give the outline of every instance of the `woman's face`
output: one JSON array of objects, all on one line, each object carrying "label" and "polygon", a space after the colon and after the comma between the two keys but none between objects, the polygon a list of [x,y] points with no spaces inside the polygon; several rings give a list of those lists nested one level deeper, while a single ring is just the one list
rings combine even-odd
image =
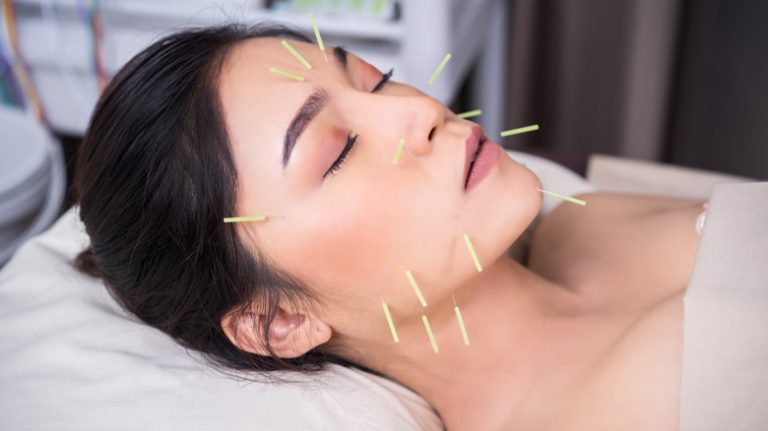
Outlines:
[{"label": "woman's face", "polygon": [[[382,298],[401,316],[419,316],[423,310],[404,272],[411,270],[428,304],[450,299],[450,294],[478,274],[462,236],[469,235],[484,268],[498,259],[533,219],[541,206],[540,182],[534,174],[502,152],[489,174],[469,191],[465,190],[466,141],[475,133],[483,134],[476,124],[458,118],[439,101],[410,86],[391,80],[373,91],[382,80],[382,72],[356,56],[327,48],[327,63],[317,45],[288,41],[313,67],[308,71],[274,37],[245,40],[232,51],[222,71],[219,90],[239,178],[236,216],[267,215],[268,221],[237,224],[245,243],[306,284],[324,299],[325,319],[349,331],[366,324],[360,318],[380,317]],[[294,133],[295,142],[285,155],[286,134],[297,113],[312,96],[316,115]],[[271,66],[304,76],[303,83],[269,72]],[[337,162],[351,135],[358,136],[343,162]],[[405,146],[397,165],[392,164],[400,139],[405,138]],[[381,337],[390,337],[385,328]]]}]

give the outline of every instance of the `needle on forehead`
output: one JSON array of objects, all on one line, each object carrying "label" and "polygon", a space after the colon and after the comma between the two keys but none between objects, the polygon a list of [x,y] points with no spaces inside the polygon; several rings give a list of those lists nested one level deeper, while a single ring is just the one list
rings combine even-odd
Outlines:
[{"label": "needle on forehead", "polygon": [[310,63],[297,51],[285,40],[281,40],[281,45],[287,49],[302,65],[308,69],[312,69],[312,67]]},{"label": "needle on forehead", "polygon": [[270,67],[270,72],[291,79],[295,80],[299,82],[303,82],[304,78],[303,77],[288,71],[273,67]]},{"label": "needle on forehead", "polygon": [[319,48],[322,52],[326,63],[328,63],[327,56],[324,47],[323,41],[321,36],[317,25],[314,18],[314,14],[310,12],[309,16],[310,20]]},{"label": "needle on forehead", "polygon": [[428,81],[428,85],[432,85],[433,83],[451,58],[453,54],[449,53],[443,58],[443,59]]}]

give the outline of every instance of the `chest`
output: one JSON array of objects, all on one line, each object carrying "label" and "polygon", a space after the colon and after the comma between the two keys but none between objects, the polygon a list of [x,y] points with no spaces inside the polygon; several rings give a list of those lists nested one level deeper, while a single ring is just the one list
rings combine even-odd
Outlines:
[{"label": "chest", "polygon": [[678,426],[679,398],[679,385],[681,376],[683,321],[683,294],[679,293],[661,302],[627,322],[621,336],[605,347],[605,354],[596,357],[594,364],[577,380],[561,414],[551,429],[588,430],[618,429],[627,430],[676,430]]},{"label": "chest", "polygon": [[682,350],[683,297],[682,293],[661,302],[642,313],[628,316],[624,310],[612,317],[606,317],[599,326],[591,326],[590,333],[578,335],[588,347],[573,357],[579,364],[568,362],[563,366],[571,370],[559,378],[548,383],[549,389],[539,394],[535,405],[523,415],[509,418],[504,430],[539,430],[590,431],[613,430],[661,431],[678,429],[679,391]]}]

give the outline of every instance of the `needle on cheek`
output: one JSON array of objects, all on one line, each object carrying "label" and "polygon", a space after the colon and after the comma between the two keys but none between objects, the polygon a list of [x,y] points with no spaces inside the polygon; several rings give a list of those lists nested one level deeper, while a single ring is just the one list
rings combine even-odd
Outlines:
[{"label": "needle on cheek", "polygon": [[405,145],[405,139],[401,137],[393,159],[393,165],[397,165],[401,156],[403,150]]}]

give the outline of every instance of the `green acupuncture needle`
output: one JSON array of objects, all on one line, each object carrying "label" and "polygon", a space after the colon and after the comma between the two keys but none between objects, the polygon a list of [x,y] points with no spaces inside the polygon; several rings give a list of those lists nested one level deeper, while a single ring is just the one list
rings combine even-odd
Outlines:
[{"label": "green acupuncture needle", "polygon": [[389,325],[394,342],[397,343],[399,342],[399,338],[396,330],[394,324],[392,317],[387,304],[382,300],[382,307],[384,311],[388,324]]},{"label": "green acupuncture needle", "polygon": [[319,48],[322,52],[326,63],[328,63],[327,56],[324,47],[323,41],[321,36],[317,25],[314,18],[314,14],[310,12],[309,16],[310,20]]},{"label": "green acupuncture needle", "polygon": [[406,270],[406,275],[416,294],[420,302],[423,307],[427,307],[427,303],[414,278],[410,270]]},{"label": "green acupuncture needle", "polygon": [[587,203],[583,200],[576,198],[564,195],[554,192],[544,190],[540,189],[536,189],[541,192],[552,196],[557,197],[566,201],[583,206]]},{"label": "green acupuncture needle", "polygon": [[501,137],[506,137],[510,136],[529,132],[539,130],[539,128],[538,124],[534,124],[534,125],[527,126],[509,130],[503,131],[501,133]]},{"label": "green acupuncture needle", "polygon": [[400,138],[400,140],[394,156],[393,159],[393,165],[397,165],[401,156],[403,150],[405,145],[405,140],[404,138]]},{"label": "green acupuncture needle", "polygon": [[464,234],[463,236],[465,241],[465,243],[472,258],[478,272],[482,272],[483,270],[471,241],[468,235]]},{"label": "green acupuncture needle", "polygon": [[308,69],[311,69],[312,67],[308,61],[297,51],[285,40],[281,40],[281,45],[287,49],[293,56],[297,58],[298,61]]},{"label": "green acupuncture needle", "polygon": [[458,117],[463,119],[470,118],[482,115],[482,111],[481,109],[477,109],[475,110],[469,111],[458,114],[457,115]]},{"label": "green acupuncture needle", "polygon": [[470,344],[464,324],[461,313],[455,299],[454,295],[452,295],[453,300],[454,304],[454,309],[460,329],[464,343],[464,344],[468,346]]},{"label": "green acupuncture needle", "polygon": [[303,82],[304,78],[303,77],[288,71],[273,67],[270,67],[270,72],[271,72],[284,77],[295,80],[299,82]]},{"label": "green acupuncture needle", "polygon": [[449,52],[443,59],[428,81],[428,85],[432,85],[433,83],[444,68],[452,56]]},{"label": "green acupuncture needle", "polygon": [[257,215],[253,216],[230,217],[224,218],[224,223],[250,222],[258,221],[262,221],[266,220],[266,216],[262,215]]},{"label": "green acupuncture needle", "polygon": [[422,320],[428,334],[432,348],[435,353],[438,353],[439,351],[436,341],[430,326],[426,315],[422,315]]}]

